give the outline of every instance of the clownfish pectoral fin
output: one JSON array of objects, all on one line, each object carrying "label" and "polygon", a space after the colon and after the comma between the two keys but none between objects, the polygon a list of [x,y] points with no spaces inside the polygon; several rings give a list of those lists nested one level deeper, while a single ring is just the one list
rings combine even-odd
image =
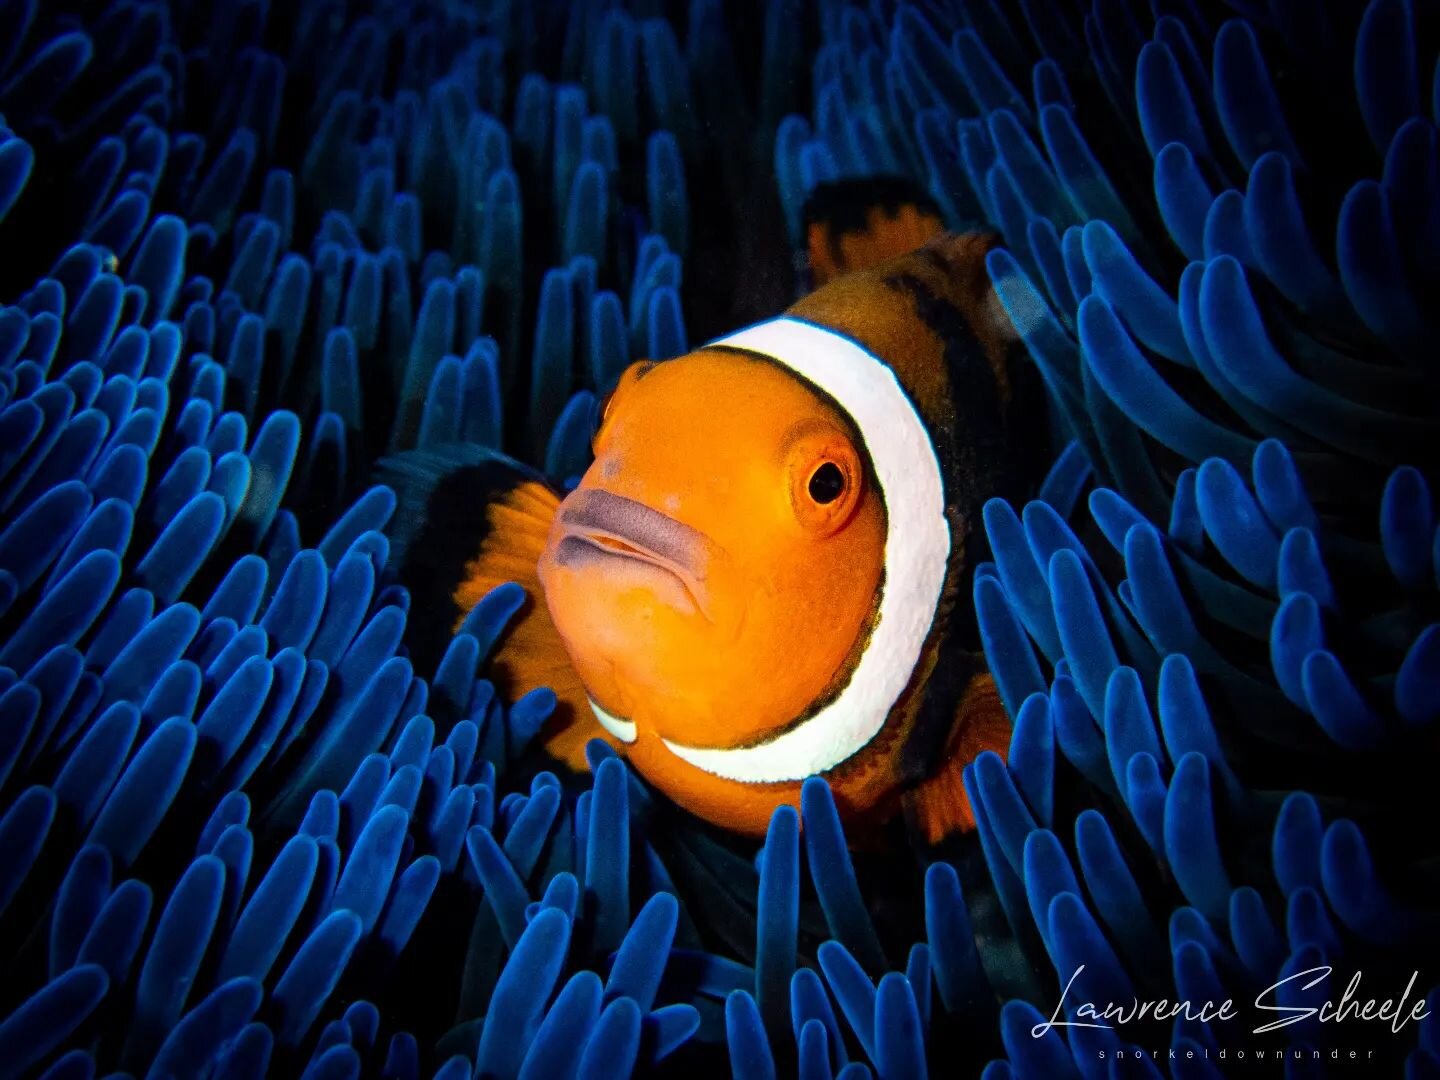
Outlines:
[{"label": "clownfish pectoral fin", "polygon": [[928,777],[905,793],[904,800],[905,814],[916,837],[933,847],[955,834],[972,832],[976,827],[975,815],[963,783],[963,769],[982,752],[990,750],[1006,758],[1011,736],[1011,725],[992,677],[982,672],[971,679],[957,708],[954,725],[940,761]]},{"label": "clownfish pectoral fin", "polygon": [[876,176],[821,183],[811,194],[804,207],[805,240],[812,284],[816,289],[843,274],[875,266],[917,249],[946,231],[940,209],[924,188],[907,178],[896,176]]},{"label": "clownfish pectoral fin", "polygon": [[534,470],[495,451],[468,444],[454,444],[392,456],[379,463],[379,478],[397,491],[397,528],[392,528],[392,560],[413,597],[407,642],[419,665],[434,664],[465,617],[485,595],[502,584],[515,583],[526,589],[527,599],[499,639],[484,674],[494,682],[501,697],[510,702],[538,687],[550,687],[558,697],[556,711],[540,734],[546,751],[575,771],[587,770],[583,748],[592,737],[613,741],[598,724],[543,599],[537,566],[562,497]]}]

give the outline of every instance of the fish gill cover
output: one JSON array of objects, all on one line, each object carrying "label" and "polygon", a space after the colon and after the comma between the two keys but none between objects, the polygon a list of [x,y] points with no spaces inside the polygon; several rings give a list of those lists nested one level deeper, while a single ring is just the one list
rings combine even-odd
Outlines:
[{"label": "fish gill cover", "polygon": [[[0,11],[0,710],[0,1076],[608,1077],[721,1073],[748,1078],[1217,1076],[1235,1032],[1219,1021],[1040,1030],[1059,1002],[1250,998],[1288,976],[1332,964],[1332,979],[1277,992],[1287,1006],[1338,998],[1349,970],[1387,988],[1440,973],[1434,726],[1440,715],[1440,538],[1435,517],[1440,319],[1437,9],[1421,0],[1150,0],[689,3],[2,0]],[[885,174],[922,182],[953,227],[987,223],[1004,235],[989,275],[1048,386],[1061,452],[1036,502],[985,507],[990,559],[974,572],[975,618],[1015,730],[1007,761],[986,753],[965,770],[979,841],[912,874],[897,901],[850,851],[823,781],[776,815],[758,854],[693,829],[598,742],[582,779],[520,766],[554,696],[499,700],[484,661],[524,597],[503,587],[478,604],[438,662],[417,670],[404,643],[414,612],[388,558],[396,496],[366,479],[384,453],[463,440],[519,452],[561,483],[585,469],[595,399],[633,357],[675,355],[767,293],[757,232],[797,249],[806,192],[827,179]],[[1370,1038],[1407,1077],[1440,1076],[1440,1020]],[[1327,1047],[1341,1037],[1312,1017],[1248,1045]],[[1331,1063],[1305,1055],[1284,1068],[1315,1076]]]}]

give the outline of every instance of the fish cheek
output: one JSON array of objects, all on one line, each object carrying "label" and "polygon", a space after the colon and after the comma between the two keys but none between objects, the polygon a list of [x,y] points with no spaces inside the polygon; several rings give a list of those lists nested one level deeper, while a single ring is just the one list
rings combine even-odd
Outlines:
[{"label": "fish cheek", "polygon": [[763,740],[783,730],[829,692],[848,682],[857,644],[867,636],[882,572],[883,548],[883,515],[874,504],[865,506],[843,534],[820,540],[794,532],[782,543],[772,534],[766,547],[745,552],[741,609],[733,635],[722,635],[711,628],[710,678],[702,687],[709,699],[695,702],[695,711],[656,717],[665,737],[692,746],[739,746]]},{"label": "fish cheek", "polygon": [[882,577],[885,546],[885,517],[882,502],[869,492],[852,511],[844,528],[833,535],[801,540],[774,587],[791,624],[785,631],[809,653],[828,656],[831,674],[863,632],[872,613]]}]

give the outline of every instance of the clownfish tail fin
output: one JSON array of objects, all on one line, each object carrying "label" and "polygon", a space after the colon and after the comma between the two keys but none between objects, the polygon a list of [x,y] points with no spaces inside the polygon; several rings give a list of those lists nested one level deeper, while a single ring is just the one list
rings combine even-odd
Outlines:
[{"label": "clownfish tail fin", "polygon": [[907,791],[903,799],[906,818],[916,838],[932,847],[939,845],[950,837],[971,832],[976,828],[975,814],[963,782],[963,769],[987,749],[1007,758],[1011,734],[1011,725],[992,677],[986,672],[971,677],[956,710],[954,724],[936,768],[924,779]]},{"label": "clownfish tail fin", "polygon": [[501,584],[514,583],[524,588],[528,597],[496,643],[486,673],[503,699],[512,701],[538,687],[547,686],[557,694],[557,709],[541,735],[548,751],[576,770],[585,769],[583,748],[589,738],[603,735],[547,610],[540,586],[537,566],[562,497],[539,472],[496,451],[470,444],[450,444],[391,456],[378,463],[379,479],[396,490],[398,505],[391,536],[393,561],[413,599],[407,642],[419,666],[434,665],[466,617],[485,596]]},{"label": "clownfish tail fin", "polygon": [[805,241],[812,286],[816,288],[841,275],[875,266],[917,249],[945,231],[941,209],[921,185],[905,177],[882,175],[823,182],[811,192],[803,211]]}]

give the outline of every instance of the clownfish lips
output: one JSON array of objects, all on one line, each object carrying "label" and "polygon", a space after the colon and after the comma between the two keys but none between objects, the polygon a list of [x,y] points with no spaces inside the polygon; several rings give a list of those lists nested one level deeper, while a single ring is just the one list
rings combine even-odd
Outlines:
[{"label": "clownfish lips", "polygon": [[572,493],[563,503],[559,518],[560,534],[552,552],[555,565],[577,571],[594,566],[607,573],[629,576],[652,587],[657,597],[683,609],[689,608],[713,622],[706,568],[713,559],[713,543],[697,530],[639,502],[604,490],[581,488]]}]

